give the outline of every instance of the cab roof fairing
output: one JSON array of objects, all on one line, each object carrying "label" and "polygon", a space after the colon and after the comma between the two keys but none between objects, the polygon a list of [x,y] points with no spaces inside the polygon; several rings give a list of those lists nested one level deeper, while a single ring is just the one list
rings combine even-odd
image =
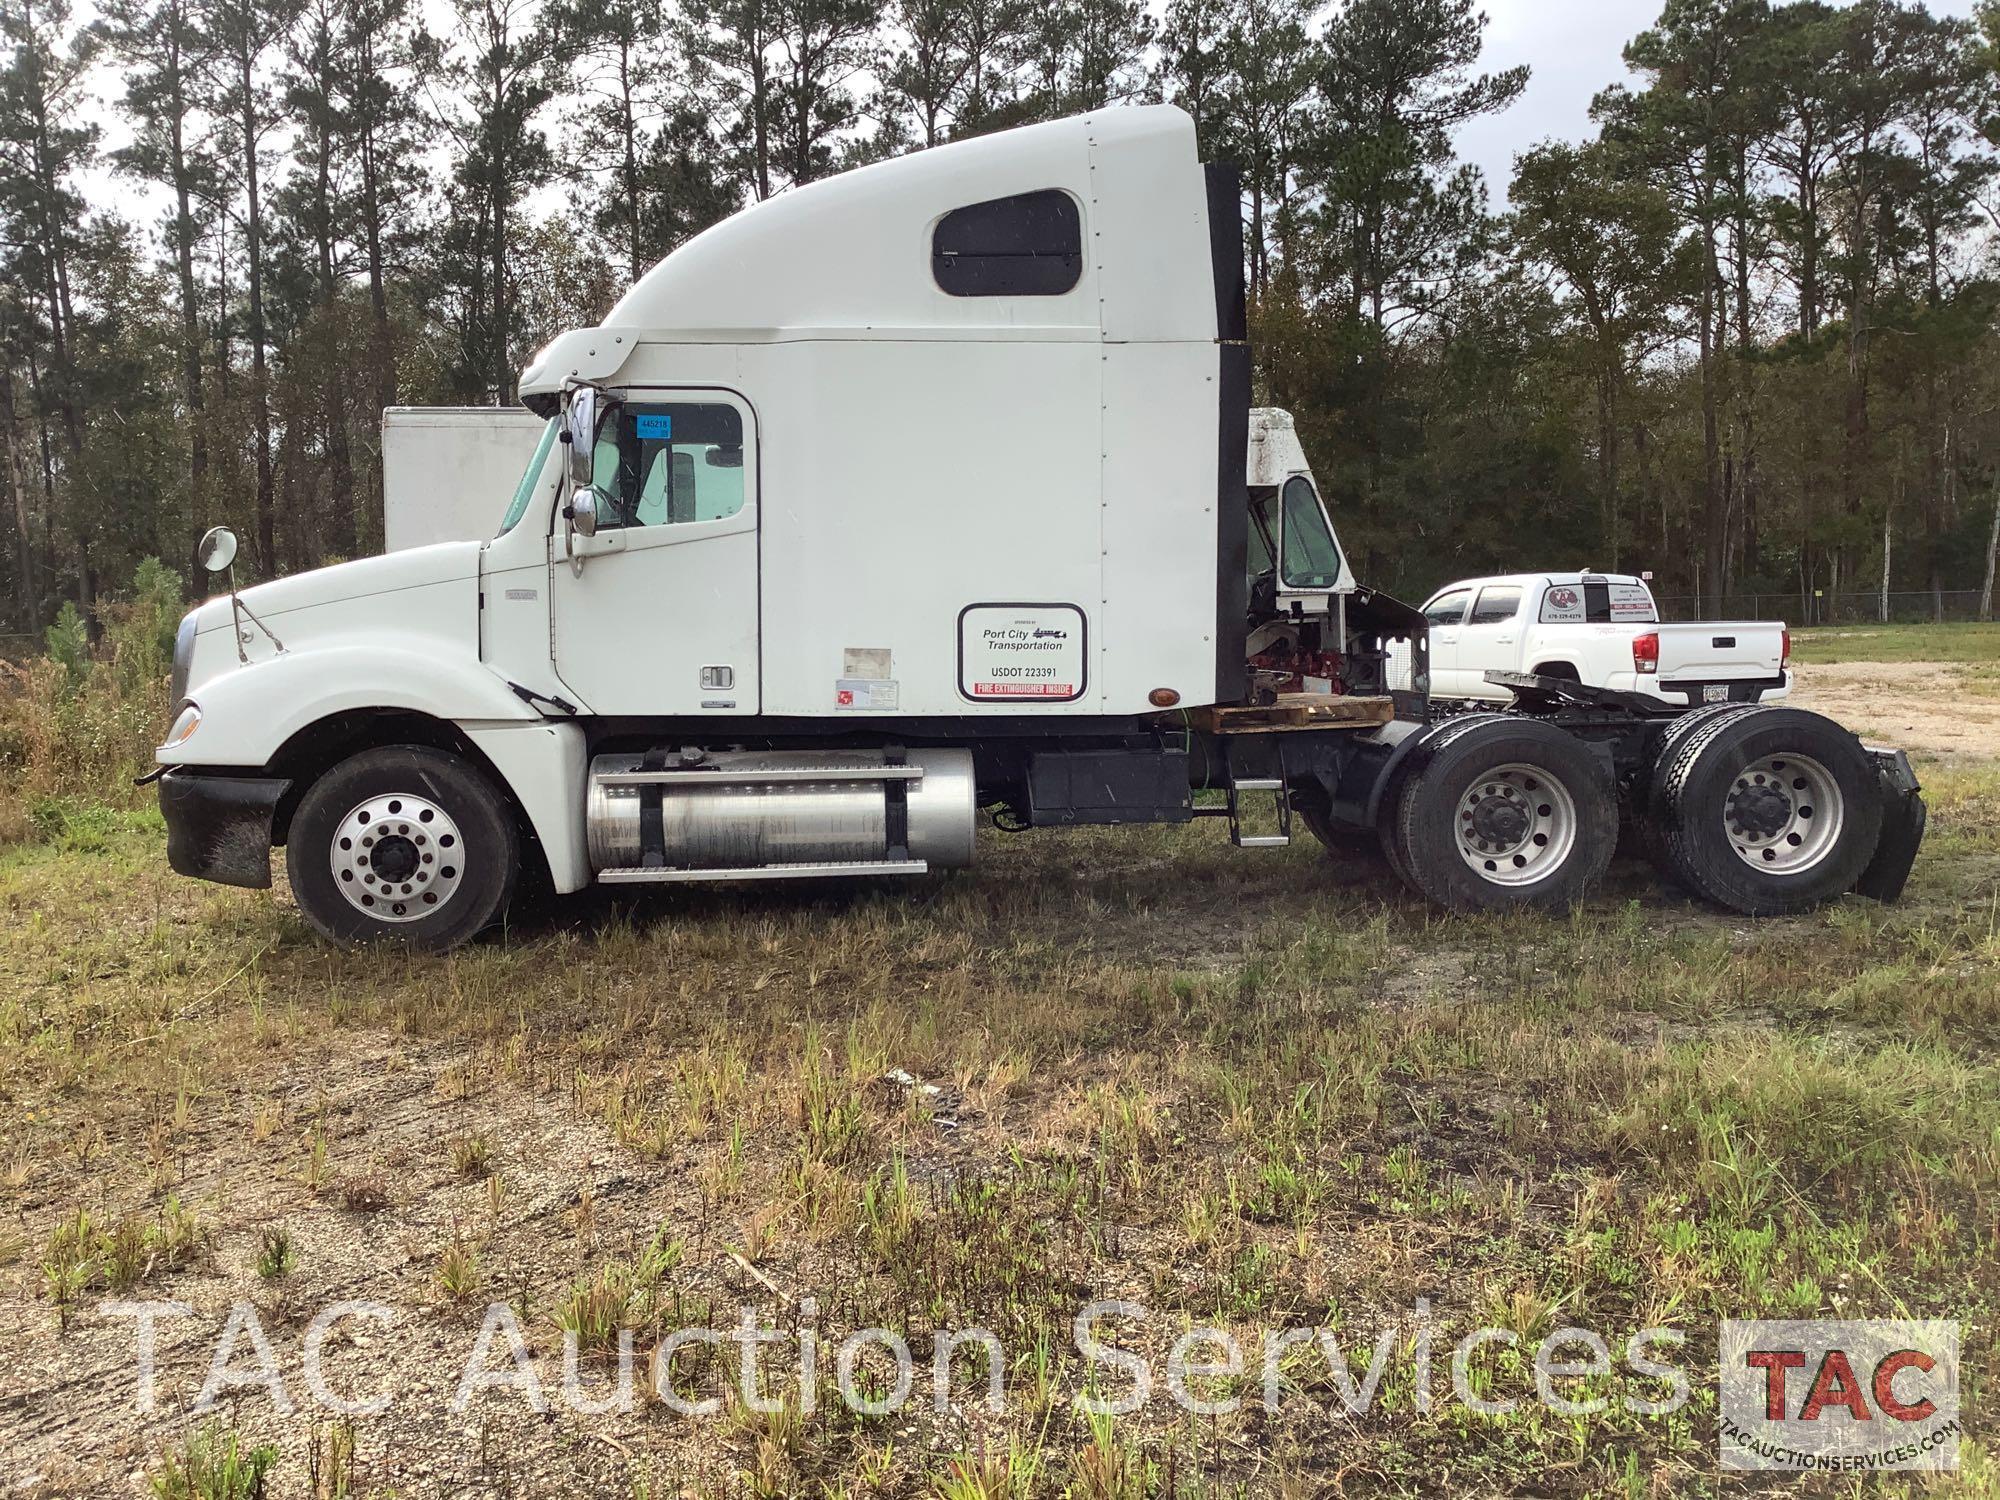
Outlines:
[{"label": "cab roof fairing", "polygon": [[[689,240],[641,277],[596,328],[565,332],[537,355],[519,382],[523,403],[540,412],[572,381],[610,382],[640,342],[758,343],[827,338],[1210,342],[1217,338],[1204,183],[1191,118],[1171,105],[1111,109],[919,151],[792,189],[745,209]],[[931,230],[946,213],[971,204],[1048,189],[1069,193],[1081,210],[1085,266],[1076,287],[1056,296],[951,296],[938,287],[930,269]]]},{"label": "cab roof fairing", "polygon": [[1253,487],[1277,487],[1294,474],[1310,474],[1309,465],[1290,413],[1280,408],[1253,408],[1250,417],[1249,464],[1248,483]]}]

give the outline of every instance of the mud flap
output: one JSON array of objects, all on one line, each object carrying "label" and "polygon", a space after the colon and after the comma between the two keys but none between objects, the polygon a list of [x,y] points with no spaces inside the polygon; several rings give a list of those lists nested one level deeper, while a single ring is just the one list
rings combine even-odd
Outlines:
[{"label": "mud flap", "polygon": [[272,883],[270,855],[272,826],[276,805],[292,784],[286,779],[195,774],[173,768],[158,782],[161,811],[167,826],[167,849],[170,866],[181,875],[249,888],[268,888]]},{"label": "mud flap", "polygon": [[1877,767],[1883,801],[1883,822],[1874,855],[1855,884],[1856,893],[1883,903],[1895,902],[1903,892],[1927,826],[1927,808],[1921,796],[1919,783],[1904,751],[1875,749],[1868,750]]}]

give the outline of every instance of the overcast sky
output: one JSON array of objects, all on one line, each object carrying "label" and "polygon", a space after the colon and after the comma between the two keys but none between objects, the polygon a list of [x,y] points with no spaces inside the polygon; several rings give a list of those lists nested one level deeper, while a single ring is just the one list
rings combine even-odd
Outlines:
[{"label": "overcast sky", "polygon": [[[1515,154],[1551,136],[1577,142],[1589,134],[1588,105],[1597,91],[1626,77],[1622,61],[1623,44],[1658,18],[1662,0],[1484,0],[1489,22],[1481,68],[1498,70],[1526,63],[1532,72],[1525,93],[1507,112],[1471,123],[1460,135],[1460,154],[1485,170],[1494,210],[1503,209]],[[1975,0],[1929,0],[1929,9],[1936,15],[1972,15]]]}]

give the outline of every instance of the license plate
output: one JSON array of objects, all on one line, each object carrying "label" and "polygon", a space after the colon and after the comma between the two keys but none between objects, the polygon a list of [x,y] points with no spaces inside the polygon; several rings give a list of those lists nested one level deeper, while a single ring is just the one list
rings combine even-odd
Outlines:
[{"label": "license plate", "polygon": [[1729,690],[1727,684],[1712,684],[1702,686],[1702,701],[1705,703],[1728,702]]}]

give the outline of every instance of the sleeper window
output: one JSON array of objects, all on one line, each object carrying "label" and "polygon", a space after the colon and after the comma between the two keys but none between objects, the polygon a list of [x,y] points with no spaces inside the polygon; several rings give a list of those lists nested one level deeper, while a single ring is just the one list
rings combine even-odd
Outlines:
[{"label": "sleeper window", "polygon": [[932,271],[939,287],[952,296],[1055,296],[1072,290],[1081,278],[1081,225],[1077,204],[1065,192],[1045,190],[970,205],[945,214],[933,230]]},{"label": "sleeper window", "polygon": [[717,403],[628,401],[614,408],[601,433],[594,452],[594,483],[601,496],[599,527],[651,526],[722,519],[739,513],[744,506],[743,427],[741,414],[732,406]]}]

